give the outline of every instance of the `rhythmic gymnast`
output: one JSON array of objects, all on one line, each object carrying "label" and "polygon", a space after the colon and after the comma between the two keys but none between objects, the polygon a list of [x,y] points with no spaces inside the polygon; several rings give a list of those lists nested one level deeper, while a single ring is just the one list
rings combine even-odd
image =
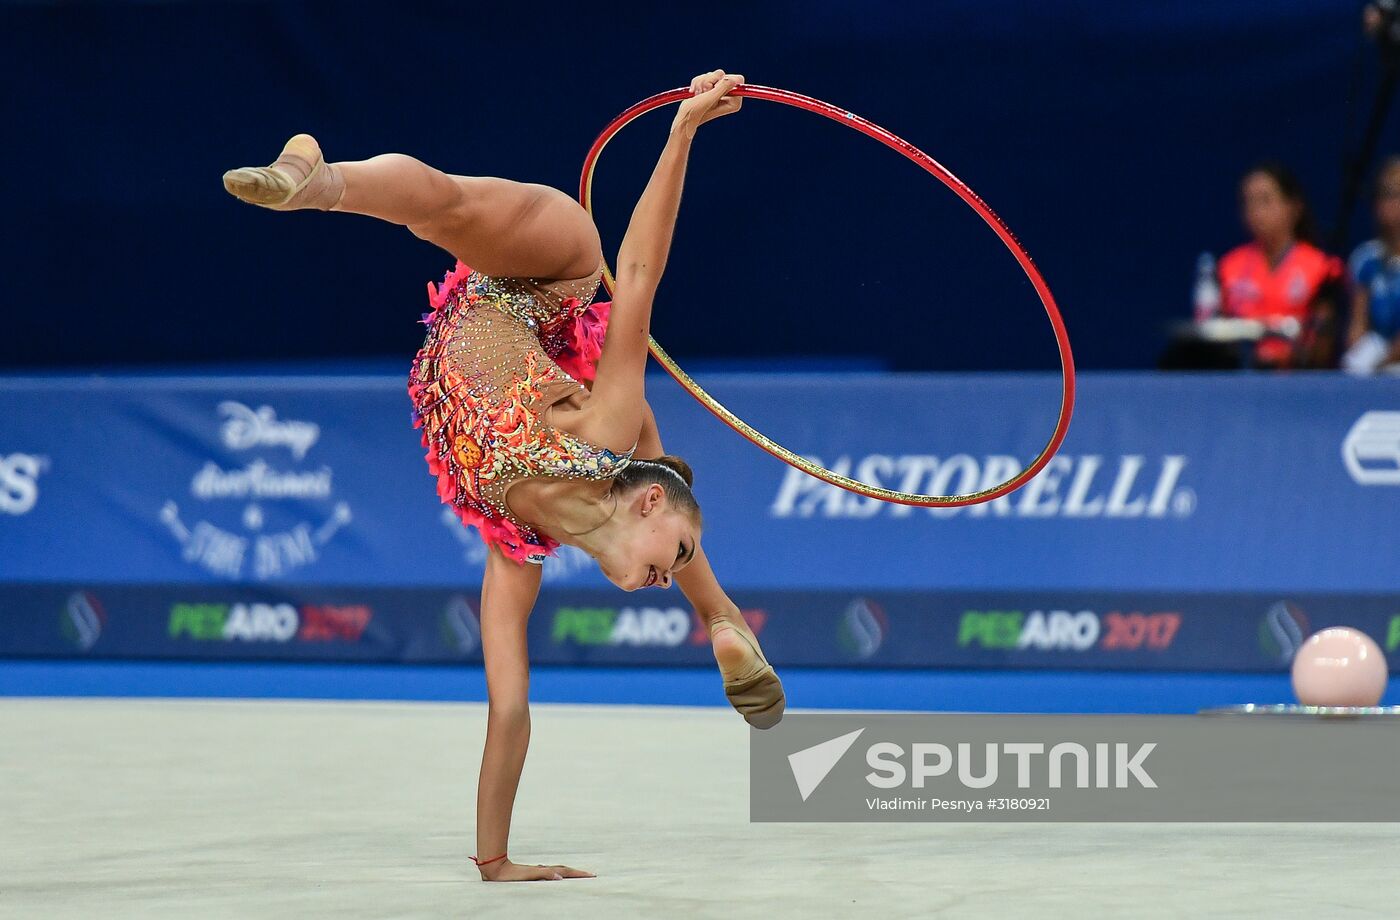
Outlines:
[{"label": "rhythmic gymnast", "polygon": [[586,211],[563,192],[501,179],[449,175],[402,154],[384,154],[364,161],[327,163],[312,136],[295,135],[271,166],[234,169],[222,177],[227,191],[246,202],[278,210],[319,209],[368,215],[400,225],[456,257],[458,265],[430,295],[427,337],[410,370],[409,391],[439,495],[466,524],[477,527],[489,548],[479,615],[489,700],[488,727],[477,795],[477,853],[502,855],[473,859],[485,880],[514,881],[592,876],[571,867],[516,864],[505,856],[513,804],[529,741],[527,621],[538,595],[543,557],[566,543],[590,554],[610,581],[626,591],[676,582],[707,626],[727,697],[748,722],[763,729],[777,723],[786,705],[782,685],[736,606],[718,583],[700,543],[702,519],[685,461],[666,455],[643,389],[651,310],[672,239],[691,142],[702,123],[740,110],[742,99],[729,93],[744,80],[719,70],[695,77],[619,250],[613,303],[592,303],[602,276],[601,238]]}]

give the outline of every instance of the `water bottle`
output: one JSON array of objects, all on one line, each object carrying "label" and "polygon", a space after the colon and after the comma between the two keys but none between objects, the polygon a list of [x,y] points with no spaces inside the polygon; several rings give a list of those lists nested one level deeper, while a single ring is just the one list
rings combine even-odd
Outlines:
[{"label": "water bottle", "polygon": [[1194,309],[1195,319],[1198,323],[1215,317],[1219,311],[1221,299],[1220,290],[1216,276],[1216,260],[1210,252],[1202,252],[1198,258],[1194,294]]},{"label": "water bottle", "polygon": [[1215,317],[1219,311],[1221,300],[1220,290],[1216,275],[1216,262],[1212,254],[1204,251],[1197,259],[1196,280],[1194,294],[1194,304],[1195,320],[1199,323]]}]

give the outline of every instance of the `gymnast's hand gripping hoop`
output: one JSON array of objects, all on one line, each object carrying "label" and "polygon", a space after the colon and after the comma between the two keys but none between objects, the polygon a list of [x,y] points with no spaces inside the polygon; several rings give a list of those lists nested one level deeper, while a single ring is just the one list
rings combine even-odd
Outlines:
[{"label": "gymnast's hand gripping hoop", "polygon": [[[732,413],[690,377],[652,337],[650,352],[682,387],[731,428],[773,456],[821,480],[857,494],[889,502],[919,506],[959,506],[985,502],[1009,494],[1039,474],[1059,448],[1067,432],[1074,407],[1075,375],[1070,344],[1064,323],[1048,285],[1012,231],[970,187],[918,148],[874,123],[828,103],[782,89],[744,84],[733,89],[733,95],[776,102],[813,112],[852,128],[901,153],[952,190],[990,226],[1020,264],[1039,296],[1054,331],[1062,372],[1062,397],[1056,425],[1049,441],[1032,463],[1015,476],[994,487],[982,491],[953,495],[925,495],[901,492],[863,483],[822,467],[778,444]],[[592,216],[592,181],[601,151],[621,129],[640,116],[655,109],[691,97],[690,89],[675,89],[643,99],[617,116],[598,136],[585,159],[580,184],[579,200]],[[605,261],[602,281],[610,293],[614,291],[614,278]]]}]

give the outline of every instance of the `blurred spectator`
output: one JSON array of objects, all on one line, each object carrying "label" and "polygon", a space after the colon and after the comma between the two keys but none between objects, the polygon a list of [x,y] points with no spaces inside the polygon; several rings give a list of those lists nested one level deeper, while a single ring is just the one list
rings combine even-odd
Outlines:
[{"label": "blurred spectator", "polygon": [[1374,39],[1393,46],[1400,46],[1400,16],[1396,16],[1400,9],[1400,3],[1395,0],[1374,0],[1364,6],[1363,13],[1363,26],[1366,33]]},{"label": "blurred spectator", "polygon": [[1351,373],[1365,374],[1384,369],[1391,372],[1400,372],[1400,156],[1392,156],[1382,165],[1376,181],[1375,206],[1376,238],[1362,244],[1352,253],[1347,267],[1351,288],[1351,317],[1346,339],[1347,351],[1341,364]]},{"label": "blurred spectator", "polygon": [[1241,182],[1242,217],[1253,240],[1230,251],[1221,260],[1218,273],[1221,287],[1221,314],[1226,317],[1255,320],[1267,329],[1255,347],[1254,364],[1263,367],[1320,367],[1333,366],[1339,282],[1343,274],[1341,261],[1316,247],[1313,221],[1299,181],[1282,165],[1266,161],[1248,172]]}]

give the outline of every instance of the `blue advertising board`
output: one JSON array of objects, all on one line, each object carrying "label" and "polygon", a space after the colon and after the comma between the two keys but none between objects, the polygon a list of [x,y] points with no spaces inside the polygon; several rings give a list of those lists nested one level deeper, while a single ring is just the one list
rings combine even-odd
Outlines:
[{"label": "blue advertising board", "polygon": [[[1074,423],[1062,450],[1039,477],[1010,497],[966,508],[922,509],[881,503],[835,489],[789,468],[739,438],[662,377],[648,383],[667,449],[690,460],[707,522],[703,540],[721,581],[760,624],[766,650],[775,663],[888,666],[995,666],[1263,670],[1281,667],[1310,630],[1342,622],[1364,628],[1393,655],[1400,644],[1400,383],[1329,375],[1243,376],[1104,375],[1084,376]],[[437,501],[401,378],[288,377],[0,379],[0,655],[338,658],[364,660],[469,660],[484,553],[477,538]],[[795,450],[864,481],[912,491],[977,491],[1008,477],[1038,452],[1049,434],[1059,383],[1050,375],[712,375],[701,381],[735,411]],[[579,552],[567,548],[544,566],[545,586],[531,626],[532,654],[538,661],[695,664],[708,661],[708,648],[679,592],[618,593]]]}]

